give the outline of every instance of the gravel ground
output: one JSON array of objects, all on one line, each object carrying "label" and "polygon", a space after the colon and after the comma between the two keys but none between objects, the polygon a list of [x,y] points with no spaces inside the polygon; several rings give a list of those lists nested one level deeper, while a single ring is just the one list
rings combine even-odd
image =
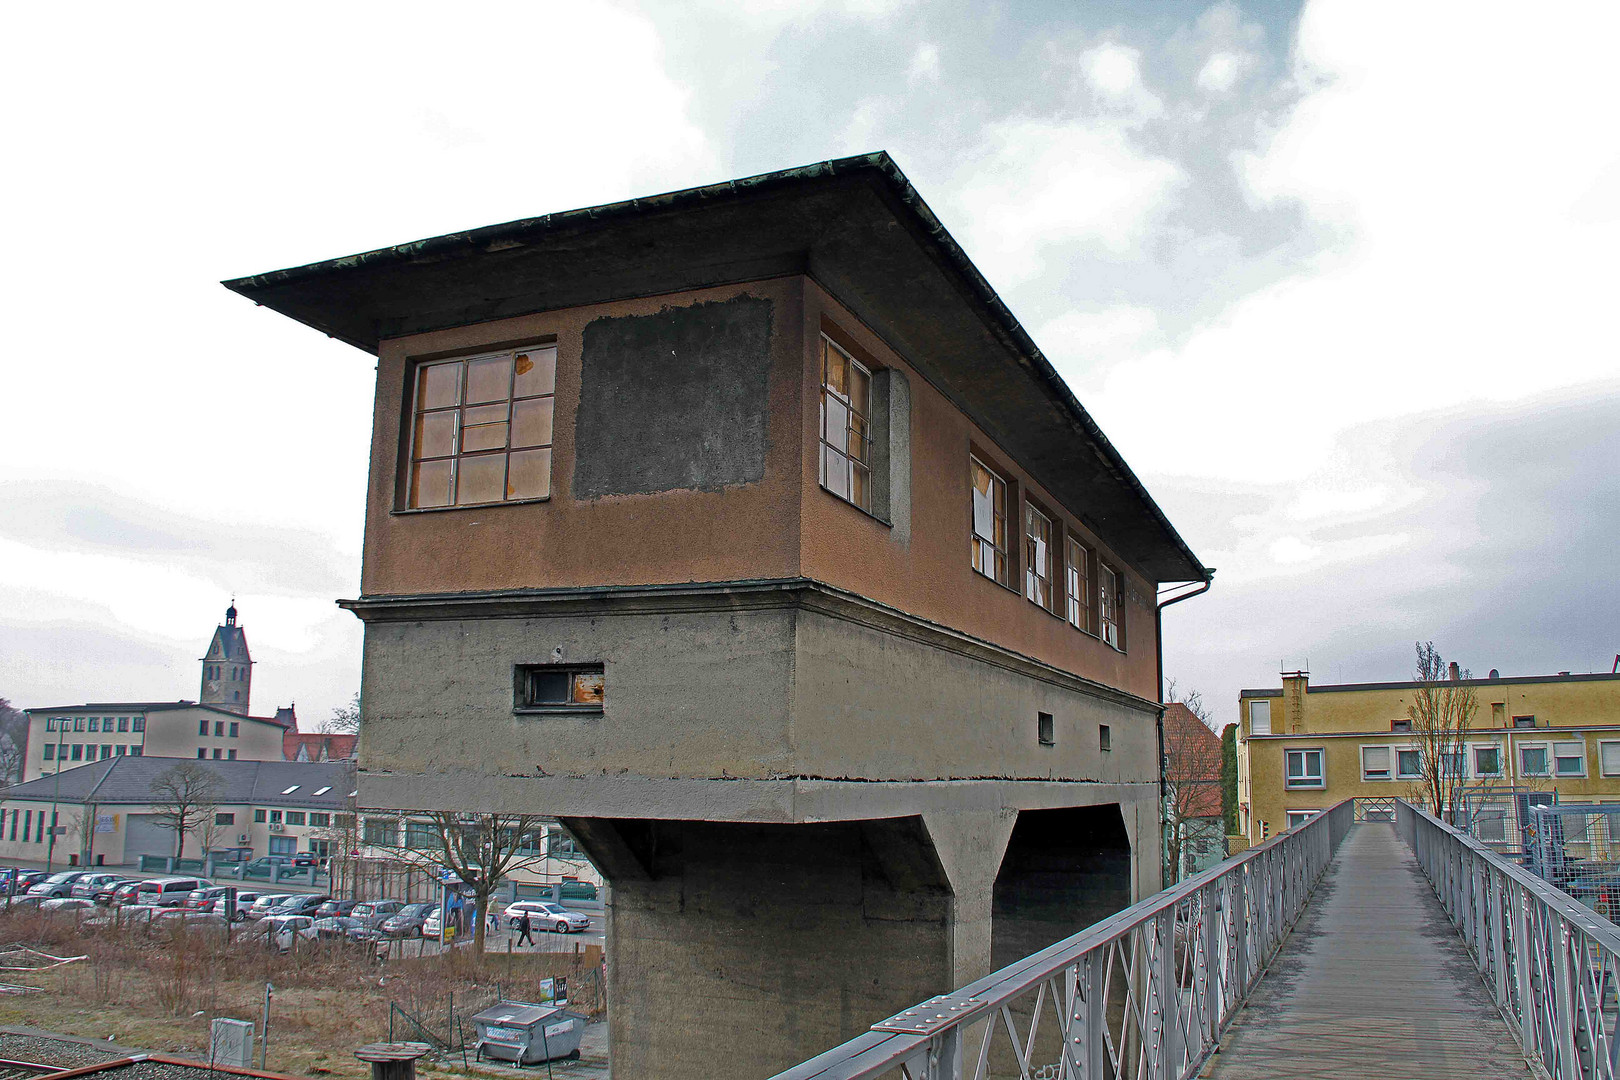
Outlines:
[{"label": "gravel ground", "polygon": [[40,1064],[58,1065],[67,1068],[75,1068],[113,1060],[143,1051],[115,1044],[62,1036],[27,1028],[0,1028],[0,1057]]}]

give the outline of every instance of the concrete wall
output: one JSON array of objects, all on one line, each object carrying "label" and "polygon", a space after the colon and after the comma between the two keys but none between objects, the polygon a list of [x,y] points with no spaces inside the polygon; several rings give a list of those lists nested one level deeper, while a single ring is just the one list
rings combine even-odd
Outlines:
[{"label": "concrete wall", "polygon": [[[368,773],[575,776],[625,773],[654,777],[715,778],[793,776],[910,780],[968,777],[1148,782],[1156,780],[1154,715],[1147,704],[984,646],[975,646],[846,598],[784,592],[755,602],[782,606],[737,611],[726,596],[688,598],[723,610],[613,613],[608,605],[546,617],[370,622],[365,640],[364,694],[368,710],[362,760]],[[513,707],[513,666],[554,660],[604,664],[607,684],[600,713],[517,714]],[[1037,713],[1054,715],[1055,745],[1037,741]],[[654,807],[603,807],[612,817],[654,813]],[[1102,724],[1109,725],[1112,750],[1099,750]]]}]

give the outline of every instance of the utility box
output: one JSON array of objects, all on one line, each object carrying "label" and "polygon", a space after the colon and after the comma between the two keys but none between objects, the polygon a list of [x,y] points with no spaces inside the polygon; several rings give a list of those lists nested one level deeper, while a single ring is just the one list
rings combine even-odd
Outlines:
[{"label": "utility box", "polygon": [[254,1025],[250,1022],[224,1018],[216,1018],[211,1022],[210,1043],[210,1061],[212,1065],[241,1069],[250,1069],[253,1063]]},{"label": "utility box", "polygon": [[585,1016],[556,1006],[514,1002],[502,1002],[474,1016],[477,1033],[476,1056],[525,1065],[566,1058],[577,1057],[587,1021]]}]

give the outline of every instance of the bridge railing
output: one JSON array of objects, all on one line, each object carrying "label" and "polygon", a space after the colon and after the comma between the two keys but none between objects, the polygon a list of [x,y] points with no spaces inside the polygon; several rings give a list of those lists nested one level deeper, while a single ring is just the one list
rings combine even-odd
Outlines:
[{"label": "bridge railing", "polygon": [[950,993],[921,1003],[879,1023],[857,1038],[777,1075],[776,1080],[852,1080],[892,1076],[913,1080],[981,1080],[989,1074],[1039,1080],[1180,1080],[1195,1075],[1296,920],[1357,816],[1355,800],[1347,800],[1262,844],[1152,896],[1060,942]]},{"label": "bridge railing", "polygon": [[1620,1072],[1620,1033],[1617,1029],[1616,991],[1620,986],[1620,928],[1536,875],[1496,854],[1477,840],[1403,800],[1397,805],[1397,827],[1434,889],[1446,913],[1461,934],[1483,978],[1528,1058],[1538,1061],[1555,1080],[1614,1080]]}]

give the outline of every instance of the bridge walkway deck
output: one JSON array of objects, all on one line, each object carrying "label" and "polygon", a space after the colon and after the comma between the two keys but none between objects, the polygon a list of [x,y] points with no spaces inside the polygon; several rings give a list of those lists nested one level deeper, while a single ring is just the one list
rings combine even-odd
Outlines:
[{"label": "bridge walkway deck", "polygon": [[1527,1078],[1532,1072],[1410,852],[1389,824],[1367,823],[1353,827],[1302,917],[1230,1029],[1227,1041],[1201,1075],[1222,1080],[1364,1080],[1415,1080]]}]

